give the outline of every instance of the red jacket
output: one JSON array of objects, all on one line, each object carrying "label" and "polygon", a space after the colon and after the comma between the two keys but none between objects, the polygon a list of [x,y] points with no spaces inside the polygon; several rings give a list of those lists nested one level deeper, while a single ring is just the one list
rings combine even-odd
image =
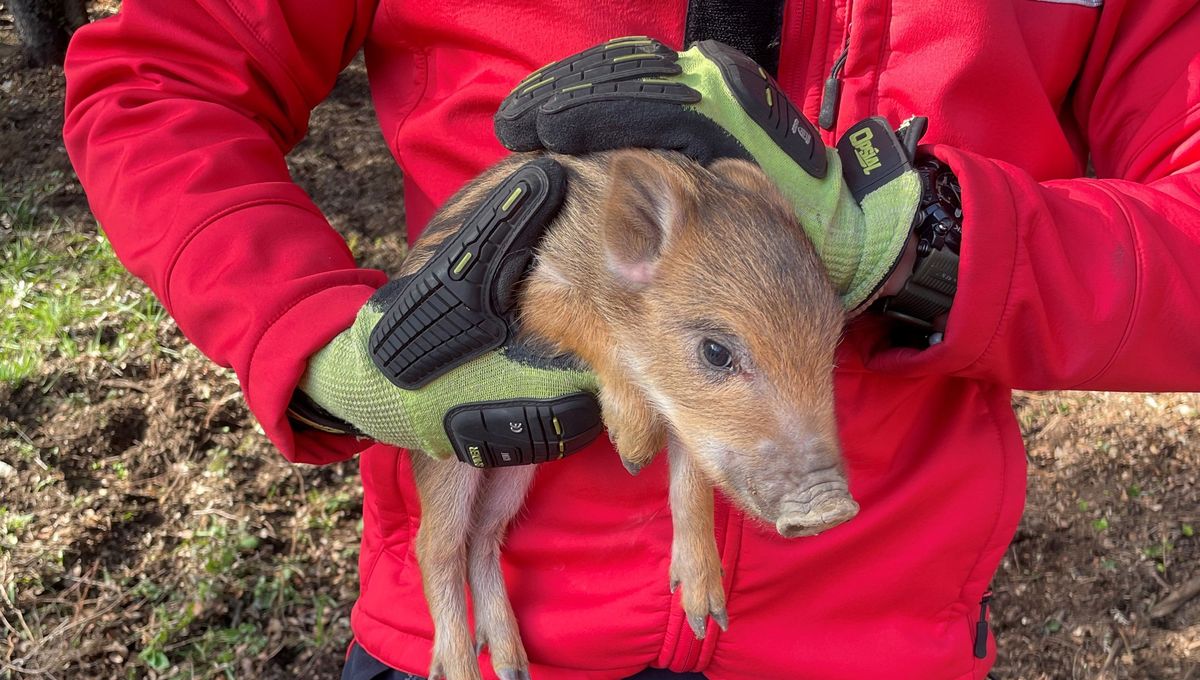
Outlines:
[{"label": "red jacket", "polygon": [[[944,343],[924,351],[888,349],[877,318],[857,321],[840,347],[836,382],[841,430],[853,493],[863,508],[856,520],[816,538],[789,540],[719,503],[717,529],[729,595],[730,630],[695,641],[667,584],[670,527],[663,462],[631,479],[606,441],[541,470],[503,556],[509,588],[538,680],[620,678],[648,665],[703,671],[713,680],[982,678],[992,661],[971,653],[980,600],[1015,530],[1024,503],[1025,459],[1008,389],[1195,390],[1200,378],[1200,2],[1168,0],[791,0],[784,11],[780,84],[815,120],[824,80],[846,37],[848,5],[852,27],[836,130],[824,134],[828,144],[863,116],[930,116],[932,149],[961,179],[966,213],[960,287]],[[506,90],[532,69],[613,36],[645,33],[680,47],[686,12],[684,0],[552,2],[504,0],[203,0],[171,3],[125,0],[121,15],[80,30],[69,53],[66,144],[99,219],[124,263],[151,286],[194,344],[239,375],[249,404],[269,436],[290,459],[313,464],[345,459],[367,447],[351,439],[291,431],[283,413],[307,358],[345,327],[386,274],[357,268],[344,243],[289,176],[282,157],[304,135],[309,112],[329,91],[338,72],[363,45],[383,134],[403,169],[411,236],[455,189],[505,153],[492,136],[490,117]],[[432,635],[411,544],[419,513],[405,452],[375,445],[360,456],[365,495],[360,597],[352,616],[356,638],[369,653],[402,670],[426,672]],[[1082,179],[1089,156],[1100,179]]]}]

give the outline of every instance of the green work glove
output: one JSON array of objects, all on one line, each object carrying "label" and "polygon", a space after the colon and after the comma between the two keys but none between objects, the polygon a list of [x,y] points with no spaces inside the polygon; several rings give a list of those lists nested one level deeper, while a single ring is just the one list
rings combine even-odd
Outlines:
[{"label": "green work glove", "polygon": [[415,274],[385,284],[360,310],[353,325],[310,358],[292,409],[293,418],[326,430],[352,432],[442,458],[453,456],[478,467],[544,462],[577,451],[597,436],[602,430],[594,375],[567,357],[548,357],[523,343],[514,329],[516,290],[530,260],[533,247],[561,202],[563,173],[557,163],[544,159],[523,165],[476,206],[456,234],[447,239]]},{"label": "green work glove", "polygon": [[758,163],[793,204],[798,219],[815,246],[848,311],[858,312],[871,302],[901,258],[911,231],[921,192],[920,180],[909,163],[916,135],[904,132],[906,144],[878,117],[854,125],[834,149],[826,148],[812,124],[792,106],[767,73],[739,51],[714,41],[703,41],[680,53],[647,37],[618,38],[537,70],[521,82],[503,102],[494,119],[499,141],[512,150],[545,149],[570,155],[637,146],[677,150],[703,163],[719,157],[741,157]]}]

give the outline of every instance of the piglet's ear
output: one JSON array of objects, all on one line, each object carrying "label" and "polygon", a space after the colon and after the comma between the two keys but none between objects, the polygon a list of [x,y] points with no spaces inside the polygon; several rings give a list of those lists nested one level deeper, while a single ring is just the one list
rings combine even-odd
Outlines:
[{"label": "piglet's ear", "polygon": [[692,201],[691,181],[676,164],[654,153],[643,150],[626,150],[613,153],[609,167],[610,181],[601,219],[602,240],[609,269],[617,279],[633,287],[645,286],[654,279],[662,251],[671,234],[683,224]]}]

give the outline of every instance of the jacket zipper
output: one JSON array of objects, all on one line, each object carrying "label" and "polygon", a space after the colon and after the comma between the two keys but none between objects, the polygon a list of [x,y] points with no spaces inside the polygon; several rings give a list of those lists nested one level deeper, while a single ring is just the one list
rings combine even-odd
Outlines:
[{"label": "jacket zipper", "polygon": [[841,88],[840,76],[847,60],[850,43],[850,33],[852,24],[849,19],[849,6],[847,6],[847,15],[846,36],[842,51],[832,66],[829,77],[825,81],[818,122],[819,126],[826,131],[832,131],[836,122],[840,100]]},{"label": "jacket zipper", "polygon": [[975,638],[973,648],[974,656],[978,659],[985,659],[988,651],[988,639],[989,629],[988,614],[989,604],[992,597],[992,592],[990,588],[983,594],[980,604],[979,618],[976,625]]}]

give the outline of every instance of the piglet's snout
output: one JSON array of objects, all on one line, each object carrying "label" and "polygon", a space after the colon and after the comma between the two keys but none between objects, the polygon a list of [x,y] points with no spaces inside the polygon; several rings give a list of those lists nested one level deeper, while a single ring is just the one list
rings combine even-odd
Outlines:
[{"label": "piglet's snout", "polygon": [[786,495],[780,505],[780,513],[776,523],[777,532],[784,537],[789,538],[815,535],[848,521],[858,513],[860,507],[849,494],[847,483],[840,472],[827,470],[807,478],[809,483],[797,493]]}]

